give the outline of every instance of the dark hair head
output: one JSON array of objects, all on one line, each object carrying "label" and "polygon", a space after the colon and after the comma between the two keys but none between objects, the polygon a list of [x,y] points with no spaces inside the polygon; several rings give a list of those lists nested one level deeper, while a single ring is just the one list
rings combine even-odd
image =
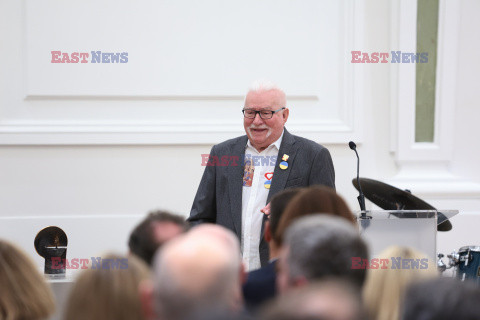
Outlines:
[{"label": "dark hair head", "polygon": [[456,278],[445,278],[439,277],[425,281],[412,284],[406,291],[402,319],[415,320],[436,320],[459,319],[478,319],[480,312],[480,289],[474,280],[466,280],[463,282]]},{"label": "dark hair head", "polygon": [[297,218],[316,213],[328,214],[344,218],[355,226],[358,226],[354,216],[343,198],[336,194],[335,190],[332,188],[324,186],[313,186],[300,190],[298,193],[289,203],[285,209],[276,231],[273,235],[273,238],[277,244],[281,245],[282,244],[285,231],[292,223]]},{"label": "dark hair head", "polygon": [[131,252],[146,262],[147,264],[152,265],[153,257],[157,249],[163,245],[163,242],[158,242],[154,236],[154,231],[155,223],[172,223],[179,226],[183,231],[187,231],[188,225],[182,216],[172,214],[165,211],[157,210],[155,211],[151,211],[144,220],[139,223],[134,229],[130,235],[128,245]]},{"label": "dark hair head", "polygon": [[270,225],[270,230],[272,234],[275,234],[278,228],[279,222],[285,209],[289,203],[302,189],[298,188],[291,189],[287,189],[280,192],[274,195],[271,200],[270,205],[270,219],[269,217]]}]

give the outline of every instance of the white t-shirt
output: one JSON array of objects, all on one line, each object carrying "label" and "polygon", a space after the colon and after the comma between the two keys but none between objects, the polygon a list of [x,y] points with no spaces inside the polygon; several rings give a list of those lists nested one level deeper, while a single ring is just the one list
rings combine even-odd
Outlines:
[{"label": "white t-shirt", "polygon": [[261,267],[259,249],[261,237],[261,229],[264,214],[260,211],[266,204],[269,191],[269,184],[271,183],[279,150],[283,136],[283,131],[280,138],[260,153],[251,144],[249,140],[246,146],[244,165],[250,160],[253,165],[253,178],[249,169],[250,176],[244,171],[244,180],[242,194],[242,224],[241,247],[243,260],[247,271],[255,270]]}]

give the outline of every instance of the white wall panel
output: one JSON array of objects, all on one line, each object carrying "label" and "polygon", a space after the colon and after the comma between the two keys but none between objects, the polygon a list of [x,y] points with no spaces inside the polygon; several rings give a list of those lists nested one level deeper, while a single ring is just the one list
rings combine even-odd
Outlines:
[{"label": "white wall panel", "polygon": [[[22,12],[21,21],[12,21],[20,27],[14,31],[21,39],[21,63],[16,67],[23,72],[14,75],[20,88],[7,94],[12,97],[0,115],[0,144],[160,144],[215,143],[242,132],[240,111],[248,84],[256,78],[268,78],[278,82],[287,93],[292,113],[288,126],[292,131],[322,142],[339,143],[354,135],[359,141],[362,137],[361,118],[362,98],[361,68],[354,69],[349,62],[351,49],[361,44],[363,29],[362,2],[349,0],[341,1],[292,0],[238,1],[209,0],[205,1],[174,0],[152,1],[105,1],[59,2],[50,0],[36,1],[26,0],[18,3],[16,9]],[[52,63],[52,51],[88,53],[87,63]],[[128,63],[92,63],[92,51],[107,53],[128,53]]]}]

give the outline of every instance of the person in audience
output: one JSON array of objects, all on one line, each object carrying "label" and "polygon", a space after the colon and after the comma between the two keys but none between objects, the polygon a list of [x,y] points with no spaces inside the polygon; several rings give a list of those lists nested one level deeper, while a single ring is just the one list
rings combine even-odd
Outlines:
[{"label": "person in audience", "polygon": [[348,281],[360,288],[363,284],[366,276],[366,270],[352,268],[352,258],[368,259],[368,251],[365,243],[360,236],[358,230],[351,221],[336,216],[323,214],[313,214],[298,219],[286,230],[284,243],[280,255],[277,282],[280,292],[285,293],[293,288],[303,286],[313,281],[331,277],[336,277]]},{"label": "person in audience", "polygon": [[20,249],[14,245],[4,240],[0,239],[0,319],[7,320],[39,320],[48,319],[53,313],[55,309],[54,297],[50,287],[31,259]]},{"label": "person in audience", "polygon": [[292,198],[300,192],[299,188],[284,190],[274,196],[270,203],[270,215],[264,226],[264,237],[269,246],[269,251],[270,259],[268,265],[248,273],[246,282],[243,286],[243,291],[245,303],[247,308],[252,311],[269,299],[273,298],[276,293],[276,263],[278,258],[280,247],[273,238],[272,236],[276,231],[278,227],[278,223],[286,207]]},{"label": "person in audience", "polygon": [[400,311],[400,307],[404,298],[405,291],[408,285],[423,279],[435,277],[439,274],[436,269],[436,262],[420,252],[412,248],[396,246],[390,246],[380,253],[376,260],[371,261],[367,274],[367,278],[363,293],[364,304],[368,315],[371,320],[395,319],[399,319]]},{"label": "person in audience", "polygon": [[472,320],[480,319],[480,289],[475,282],[465,281],[463,282],[456,278],[447,278],[437,277],[427,280],[413,283],[407,288],[401,314],[401,319],[406,320],[449,320],[453,319]]},{"label": "person in audience", "polygon": [[345,219],[357,228],[357,222],[355,217],[342,197],[337,194],[334,189],[324,186],[312,186],[301,190],[289,203],[286,207],[275,233],[272,234],[273,240],[280,245],[282,244],[285,231],[291,224],[297,218],[315,213],[322,213],[341,217]]},{"label": "person in audience", "polygon": [[157,249],[163,245],[164,243],[187,230],[188,224],[182,216],[172,214],[168,212],[159,210],[150,212],[145,219],[136,226],[132,232],[129,238],[128,244],[130,252],[144,260],[147,264],[151,266],[153,257]]},{"label": "person in audience", "polygon": [[262,320],[361,320],[365,319],[364,313],[361,302],[361,296],[358,288],[348,282],[333,278],[314,282],[311,284],[293,290],[279,297],[265,306],[262,310],[258,318]]},{"label": "person in audience", "polygon": [[101,258],[101,266],[92,264],[90,268],[82,271],[76,280],[71,291],[67,303],[63,320],[143,320],[147,318],[143,314],[139,291],[139,287],[142,281],[147,281],[150,276],[150,271],[147,265],[141,260],[133,256],[128,257],[112,254],[107,254]]},{"label": "person in audience", "polygon": [[241,285],[244,277],[239,242],[234,233],[223,227],[212,224],[204,224],[194,228],[187,233],[172,240],[159,250],[154,260],[153,292],[142,292],[146,300],[151,298],[157,319],[166,320],[179,320],[195,318],[196,315],[210,313],[214,314],[223,313],[236,314],[243,308]]}]

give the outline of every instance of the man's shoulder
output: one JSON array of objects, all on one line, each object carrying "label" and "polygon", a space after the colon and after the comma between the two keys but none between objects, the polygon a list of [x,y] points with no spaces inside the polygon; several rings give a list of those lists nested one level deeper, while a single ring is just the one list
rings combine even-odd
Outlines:
[{"label": "man's shoulder", "polygon": [[291,134],[290,134],[296,143],[297,143],[301,144],[302,148],[308,148],[313,151],[320,151],[327,148],[324,146],[312,140],[299,136]]},{"label": "man's shoulder", "polygon": [[214,145],[215,150],[220,151],[222,151],[230,149],[234,146],[238,145],[239,144],[245,144],[245,146],[247,141],[247,137],[248,136],[244,135],[242,136],[241,136],[224,141],[218,144]]}]

